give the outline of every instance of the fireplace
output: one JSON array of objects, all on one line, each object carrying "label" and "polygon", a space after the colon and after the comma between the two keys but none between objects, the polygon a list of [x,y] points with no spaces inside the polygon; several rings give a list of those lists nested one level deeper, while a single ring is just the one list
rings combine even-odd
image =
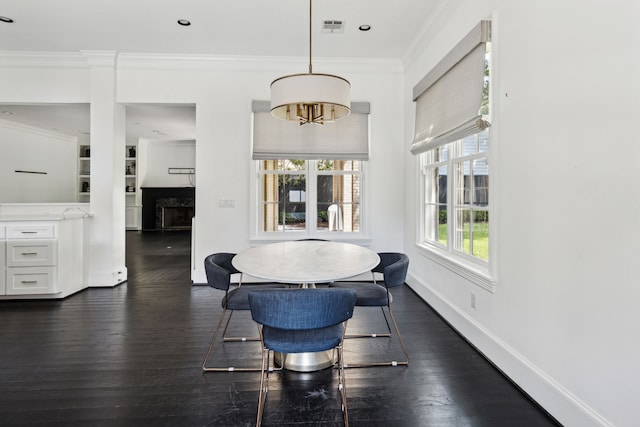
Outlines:
[{"label": "fireplace", "polygon": [[142,187],[142,227],[143,231],[152,230],[186,230],[191,229],[191,221],[195,213],[195,187]]},{"label": "fireplace", "polygon": [[161,209],[161,227],[163,230],[174,229],[191,229],[191,222],[194,215],[194,208],[191,206],[163,206]]}]

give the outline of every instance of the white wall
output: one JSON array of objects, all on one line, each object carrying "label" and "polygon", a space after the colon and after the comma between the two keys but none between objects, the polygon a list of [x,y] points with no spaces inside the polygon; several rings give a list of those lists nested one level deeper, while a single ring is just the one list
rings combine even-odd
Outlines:
[{"label": "white wall", "polygon": [[[126,54],[119,55],[116,69],[110,52],[87,52],[83,54],[38,54],[0,55],[0,102],[91,102],[92,154],[92,183],[91,206],[95,225],[92,257],[94,281],[108,285],[118,281],[126,271],[120,264],[124,245],[124,199],[123,154],[125,141],[121,133],[121,111],[123,103],[164,103],[195,104],[197,133],[195,166],[198,178],[196,190],[196,223],[194,239],[194,282],[204,282],[203,258],[214,251],[239,251],[250,246],[249,212],[255,206],[250,197],[250,169],[254,164],[250,157],[251,101],[255,99],[269,99],[271,80],[306,68],[306,58],[284,58],[232,59],[167,57]],[[328,71],[348,78],[352,84],[352,100],[371,102],[371,158],[366,183],[371,197],[363,202],[370,213],[370,247],[375,250],[401,250],[403,246],[402,204],[404,195],[396,190],[402,186],[403,138],[402,70],[399,61],[327,61],[315,60],[316,72]],[[235,209],[220,209],[218,203],[219,198],[234,198]],[[104,222],[122,225],[122,232]],[[114,92],[120,105],[112,104]],[[98,157],[93,154],[97,150],[104,155]]]},{"label": "white wall", "polygon": [[139,187],[180,187],[195,186],[195,176],[184,174],[168,174],[168,168],[195,168],[195,141],[153,141],[141,139],[138,144],[139,149],[138,172]]},{"label": "white wall", "polygon": [[[250,210],[255,208],[255,203],[250,198],[250,169],[255,164],[250,158],[251,124],[251,101],[255,99],[270,99],[270,82],[277,77],[305,69],[305,59],[268,59],[237,61],[206,59],[198,61],[190,60],[188,68],[179,58],[149,59],[142,56],[120,55],[118,102],[127,103],[141,102],[152,103],[196,103],[196,171],[197,177],[196,196],[195,257],[193,280],[201,283],[205,281],[203,262],[204,256],[217,251],[238,252],[250,246]],[[371,213],[371,247],[375,250],[401,250],[403,246],[402,227],[402,214],[403,194],[396,190],[402,186],[403,139],[402,75],[399,61],[375,61],[356,63],[350,61],[325,63],[316,60],[315,68],[318,72],[329,71],[347,78],[352,83],[352,100],[371,102],[371,156],[368,180],[370,198],[364,202]],[[235,199],[235,209],[219,208],[219,201],[222,197]]]},{"label": "white wall", "polygon": [[[640,8],[639,2],[590,0],[520,2],[480,0],[457,0],[444,3],[407,59],[405,95],[405,140],[412,140],[414,107],[410,90],[479,20],[493,17],[493,73],[492,182],[496,232],[491,238],[495,259],[496,293],[488,292],[424,257],[416,246],[416,159],[406,152],[405,231],[406,249],[411,259],[410,284],[518,384],[566,426],[608,425],[637,426],[637,380],[640,376],[640,323],[636,315],[640,291],[634,272],[640,250],[639,146],[633,125],[640,112],[640,57],[637,53],[640,29],[637,25]],[[477,310],[470,309],[470,292],[477,293]]]},{"label": "white wall", "polygon": [[[70,136],[44,129],[23,125],[8,121],[0,120],[0,199],[0,203],[40,203],[55,202],[62,203],[75,202],[77,198],[77,139]],[[47,174],[16,173],[15,170],[43,172]]]}]

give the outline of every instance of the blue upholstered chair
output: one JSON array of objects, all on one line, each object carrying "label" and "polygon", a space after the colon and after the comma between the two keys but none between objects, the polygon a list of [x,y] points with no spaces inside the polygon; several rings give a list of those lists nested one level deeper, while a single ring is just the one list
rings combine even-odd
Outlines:
[{"label": "blue upholstered chair", "polygon": [[[409,360],[408,354],[398,327],[392,308],[393,297],[390,291],[393,287],[404,286],[409,264],[409,259],[406,254],[394,252],[379,253],[380,261],[378,265],[372,269],[373,283],[367,282],[337,282],[330,285],[331,287],[356,290],[357,294],[356,307],[380,307],[386,323],[387,331],[382,333],[348,334],[346,338],[360,338],[369,337],[373,338],[386,337],[391,337],[391,330],[385,309],[388,311],[404,356],[404,360],[394,360],[386,362],[348,364],[347,367],[378,366],[386,366],[407,365]],[[380,285],[376,278],[376,273],[383,275],[384,282]]]},{"label": "blue upholstered chair", "polygon": [[[251,291],[278,288],[284,288],[286,285],[242,285],[242,273],[233,266],[231,261],[235,255],[234,253],[216,253],[206,257],[204,262],[206,275],[209,286],[224,291],[225,293],[221,301],[223,311],[211,340],[205,357],[203,361],[202,367],[204,371],[257,371],[261,368],[255,367],[235,367],[231,366],[223,367],[206,366],[215,344],[221,328],[224,322],[224,329],[222,335],[223,342],[235,342],[256,341],[260,340],[258,336],[250,337],[227,337],[226,333],[234,311],[237,310],[249,310],[248,293]],[[231,276],[238,273],[240,276],[238,286],[231,287]]]},{"label": "blue upholstered chair", "polygon": [[249,293],[249,301],[252,317],[260,326],[260,336],[263,347],[262,360],[262,372],[258,405],[257,426],[261,425],[266,396],[268,391],[269,359],[272,351],[284,353],[282,364],[284,366],[287,353],[304,353],[325,351],[333,349],[337,352],[339,371],[338,389],[340,390],[344,422],[348,427],[348,413],[342,347],[347,320],[352,317],[357,295],[353,289],[317,288],[315,289],[295,289],[271,290]]}]

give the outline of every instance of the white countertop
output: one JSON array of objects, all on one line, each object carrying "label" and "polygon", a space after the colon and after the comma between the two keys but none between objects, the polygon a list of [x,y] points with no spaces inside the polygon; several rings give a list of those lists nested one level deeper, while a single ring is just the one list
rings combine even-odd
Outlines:
[{"label": "white countertop", "polygon": [[80,213],[72,212],[74,213],[56,214],[0,214],[0,222],[4,221],[8,222],[25,221],[58,221],[75,219],[91,217],[91,215]]}]

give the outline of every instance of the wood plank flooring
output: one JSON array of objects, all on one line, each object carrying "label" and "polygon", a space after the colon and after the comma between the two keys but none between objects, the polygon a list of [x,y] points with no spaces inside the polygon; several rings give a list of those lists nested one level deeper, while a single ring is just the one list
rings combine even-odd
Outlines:
[{"label": "wood plank flooring", "polygon": [[[114,288],[91,288],[60,301],[0,301],[0,426],[254,426],[260,380],[257,372],[202,373],[201,363],[220,312],[220,292],[206,286],[191,286],[190,278],[189,232],[127,232],[128,282]],[[394,292],[394,310],[411,357],[409,367],[347,369],[346,375],[351,426],[550,426],[559,425],[525,396],[432,311],[406,286]],[[264,416],[264,426],[342,426],[336,388],[336,370],[329,369],[313,373],[273,373]],[[367,360],[399,351],[395,340],[382,338],[349,340],[345,345],[347,363]],[[242,364],[258,362],[259,343],[247,342],[218,346],[213,362],[226,358]],[[371,329],[382,320],[378,309],[358,309],[349,326],[350,330]],[[234,327],[255,333],[255,326],[247,316],[234,317]]]}]

